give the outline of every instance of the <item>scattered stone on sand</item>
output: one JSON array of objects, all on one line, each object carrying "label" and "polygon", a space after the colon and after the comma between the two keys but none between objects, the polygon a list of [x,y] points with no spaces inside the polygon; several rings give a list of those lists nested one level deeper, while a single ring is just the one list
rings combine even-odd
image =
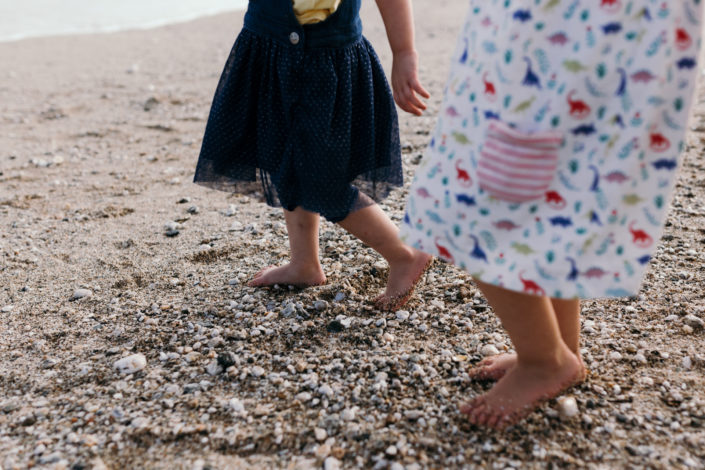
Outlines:
[{"label": "scattered stone on sand", "polygon": [[340,470],[341,468],[341,462],[337,459],[334,457],[330,456],[325,459],[323,467],[324,470]]},{"label": "scattered stone on sand", "polygon": [[92,290],[82,288],[80,289],[75,290],[70,299],[71,300],[73,301],[78,300],[89,297],[93,295]]},{"label": "scattered stone on sand", "polygon": [[137,353],[120,359],[114,363],[114,367],[122,374],[132,374],[141,370],[145,368],[147,364],[146,358],[143,354]]},{"label": "scattered stone on sand", "polygon": [[[4,469],[227,468],[323,468],[325,464],[347,468],[406,470],[470,468],[704,468],[705,354],[701,347],[705,314],[703,251],[705,244],[705,151],[705,88],[701,87],[694,111],[699,133],[689,134],[664,239],[659,241],[641,290],[634,298],[583,301],[581,347],[590,378],[537,410],[509,432],[499,433],[471,427],[458,412],[457,403],[485,392],[491,385],[472,382],[466,372],[486,355],[512,351],[512,342],[467,273],[447,263],[435,263],[406,306],[394,312],[378,312],[371,300],[385,288],[389,268],[374,251],[336,225],[320,220],[320,260],[328,280],[324,286],[249,288],[246,282],[265,266],[286,264],[290,254],[283,211],[259,202],[264,195],[214,191],[190,183],[212,95],[234,27],[243,17],[238,12],[148,31],[0,43],[0,61],[12,70],[0,71],[0,218],[0,314],[4,336],[0,346],[0,464]],[[413,7],[433,21],[419,23],[421,74],[433,94],[425,117],[399,117],[404,144],[404,178],[409,183],[434,130],[452,49],[438,44],[453,44],[466,5],[416,0]],[[362,2],[366,28],[374,45],[386,43],[384,28],[373,2]],[[403,223],[406,194],[403,188],[390,194],[380,206],[395,224]],[[150,363],[120,372],[115,363],[140,352]],[[94,295],[69,301],[75,288],[89,289]],[[151,58],[130,59],[147,41]],[[127,76],[124,69],[139,59],[141,71]],[[152,95],[158,102],[146,113],[142,107]],[[112,60],[84,61],[99,52]],[[387,65],[392,59],[385,47],[378,49]]]},{"label": "scattered stone on sand", "polygon": [[558,398],[557,401],[558,410],[559,414],[562,419],[570,419],[580,414],[577,402],[574,397],[568,397],[564,396]]},{"label": "scattered stone on sand", "polygon": [[695,330],[701,330],[703,329],[705,325],[705,321],[704,321],[700,318],[694,315],[690,314],[685,317],[684,317],[683,321],[689,326]]},{"label": "scattered stone on sand", "polygon": [[499,351],[496,346],[495,346],[491,344],[487,344],[489,345],[485,345],[481,348],[480,352],[482,356],[487,357],[494,356],[499,354]]}]

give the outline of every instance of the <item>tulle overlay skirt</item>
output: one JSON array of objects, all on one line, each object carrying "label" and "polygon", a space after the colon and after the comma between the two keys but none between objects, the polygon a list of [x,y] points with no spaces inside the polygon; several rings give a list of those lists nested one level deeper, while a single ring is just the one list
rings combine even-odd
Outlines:
[{"label": "tulle overlay skirt", "polygon": [[[397,114],[389,86],[378,58],[369,42],[363,37],[345,47],[335,48],[293,48],[272,38],[244,29],[240,34],[227,61],[215,94],[194,179],[196,183],[220,190],[243,193],[260,192],[268,204],[292,210],[297,207],[318,213],[333,221],[342,220],[351,212],[369,203],[385,198],[393,188],[403,184]],[[360,197],[360,190],[373,199]]]}]

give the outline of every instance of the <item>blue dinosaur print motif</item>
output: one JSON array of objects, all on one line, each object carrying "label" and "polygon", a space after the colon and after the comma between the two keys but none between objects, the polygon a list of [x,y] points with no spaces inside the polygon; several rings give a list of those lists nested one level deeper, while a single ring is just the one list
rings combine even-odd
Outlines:
[{"label": "blue dinosaur print motif", "polygon": [[[621,297],[635,294],[656,247],[679,165],[698,67],[704,1],[665,2],[661,0],[470,0],[470,9],[458,42],[439,120],[427,151],[427,163],[415,173],[400,234],[406,242],[462,267],[482,281],[524,293],[565,298]],[[562,136],[556,169],[544,196],[524,202],[506,200],[496,191],[491,195],[483,189],[482,168],[490,163],[480,156],[492,150],[493,143],[486,138],[490,124],[504,126],[528,138],[554,132]],[[500,164],[503,177],[510,178],[529,170],[511,159]],[[521,184],[513,183],[512,189],[521,191]]]},{"label": "blue dinosaur print motif", "polygon": [[528,86],[534,86],[541,89],[540,79],[533,70],[532,65],[531,59],[528,57],[524,57],[524,61],[527,63],[527,67],[525,75],[521,85]]}]

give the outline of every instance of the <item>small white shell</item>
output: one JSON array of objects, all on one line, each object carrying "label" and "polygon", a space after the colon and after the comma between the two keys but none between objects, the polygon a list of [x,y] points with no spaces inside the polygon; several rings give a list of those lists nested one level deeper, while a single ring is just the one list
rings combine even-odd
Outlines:
[{"label": "small white shell", "polygon": [[557,401],[559,413],[562,419],[569,419],[574,417],[579,414],[579,409],[576,400],[572,397],[560,397]]}]

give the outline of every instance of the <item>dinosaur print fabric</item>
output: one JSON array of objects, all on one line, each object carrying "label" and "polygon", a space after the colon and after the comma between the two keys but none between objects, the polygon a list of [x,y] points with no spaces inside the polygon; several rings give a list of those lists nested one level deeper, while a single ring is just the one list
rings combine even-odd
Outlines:
[{"label": "dinosaur print fabric", "polygon": [[[608,0],[471,0],[467,20],[459,39],[438,122],[424,160],[417,170],[409,195],[401,235],[408,244],[460,266],[480,280],[520,292],[562,298],[622,297],[636,294],[662,228],[679,163],[696,77],[701,37],[702,1]],[[525,202],[511,202],[490,190],[480,162],[492,143],[487,134],[492,124],[526,135],[561,135],[557,165],[546,191],[537,199]],[[500,165],[496,171],[510,171]]]}]

